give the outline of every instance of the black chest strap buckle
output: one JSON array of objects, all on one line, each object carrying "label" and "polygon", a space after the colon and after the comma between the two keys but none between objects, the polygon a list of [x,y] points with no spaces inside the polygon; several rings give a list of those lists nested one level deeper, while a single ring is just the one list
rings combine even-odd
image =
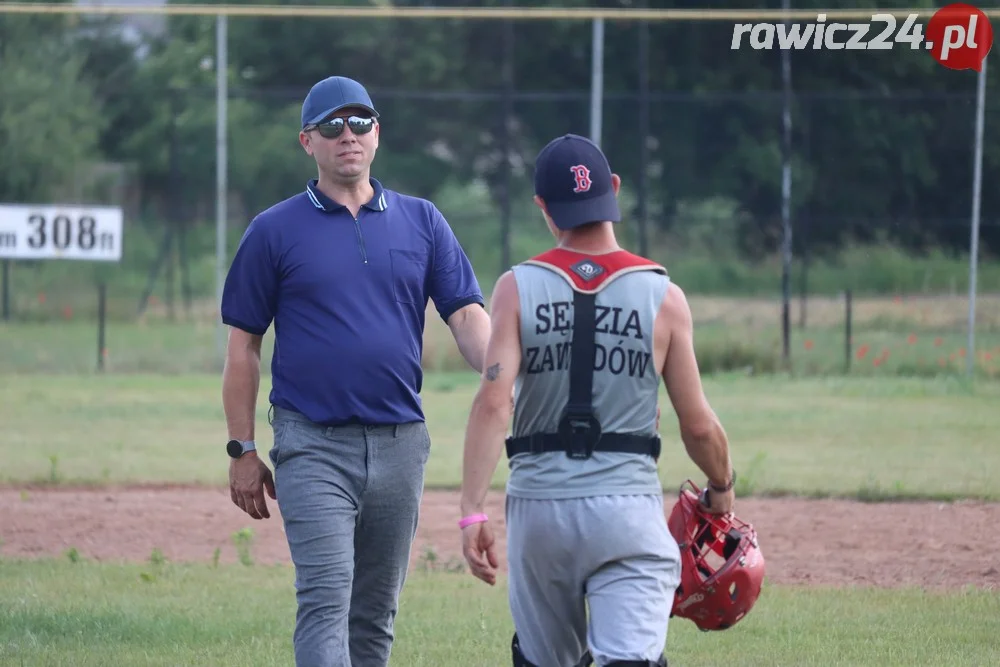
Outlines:
[{"label": "black chest strap buckle", "polygon": [[593,411],[592,398],[593,379],[596,354],[595,326],[596,316],[596,294],[574,291],[574,306],[569,375],[569,397],[558,427],[558,433],[564,444],[566,453],[569,458],[577,460],[589,459],[602,435],[602,428]]},{"label": "black chest strap buckle", "polygon": [[591,457],[602,435],[601,425],[592,412],[567,407],[559,423],[558,430],[559,437],[569,458],[577,460],[585,460]]}]

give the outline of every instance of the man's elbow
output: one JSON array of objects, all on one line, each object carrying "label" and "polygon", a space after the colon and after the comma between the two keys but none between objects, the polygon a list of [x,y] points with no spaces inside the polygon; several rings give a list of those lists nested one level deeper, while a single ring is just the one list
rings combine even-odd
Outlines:
[{"label": "man's elbow", "polygon": [[480,390],[474,398],[473,411],[478,414],[481,418],[493,420],[494,419],[506,421],[510,417],[511,409],[511,395],[509,391],[505,394],[491,387],[488,391]]},{"label": "man's elbow", "polygon": [[460,329],[475,321],[477,317],[487,314],[484,308],[479,302],[474,302],[463,305],[449,315],[446,320],[447,325],[454,330]]},{"label": "man's elbow", "polygon": [[699,447],[704,446],[718,439],[721,434],[721,426],[716,418],[712,415],[706,415],[694,419],[684,420],[680,422],[680,432],[682,440],[687,447]]},{"label": "man's elbow", "polygon": [[462,355],[473,369],[479,372],[483,371],[483,363],[490,336],[490,317],[483,308],[477,304],[471,304],[453,314],[448,323],[450,329]]}]

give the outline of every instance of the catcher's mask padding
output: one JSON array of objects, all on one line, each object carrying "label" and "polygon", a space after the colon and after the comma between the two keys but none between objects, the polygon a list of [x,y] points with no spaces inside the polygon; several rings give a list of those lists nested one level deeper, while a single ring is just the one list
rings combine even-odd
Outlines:
[{"label": "catcher's mask padding", "polygon": [[[690,619],[703,631],[728,629],[743,618],[756,603],[764,579],[765,565],[753,526],[731,515],[710,514],[699,499],[699,490],[689,479],[681,488],[678,500],[671,512],[668,525],[681,550],[681,581],[675,593],[672,615]],[[684,485],[690,485],[694,492],[685,489]]]}]

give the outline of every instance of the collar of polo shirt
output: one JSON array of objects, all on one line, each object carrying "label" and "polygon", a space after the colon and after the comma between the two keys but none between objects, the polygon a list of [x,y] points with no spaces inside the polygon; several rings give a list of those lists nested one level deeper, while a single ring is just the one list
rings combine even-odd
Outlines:
[{"label": "collar of polo shirt", "polygon": [[[345,208],[345,206],[333,200],[320,191],[317,186],[317,179],[311,179],[306,186],[306,193],[314,206],[321,211],[329,213]],[[380,212],[386,210],[387,204],[384,189],[382,185],[377,179],[370,177],[369,181],[374,191],[373,198],[362,206],[370,210]]]}]

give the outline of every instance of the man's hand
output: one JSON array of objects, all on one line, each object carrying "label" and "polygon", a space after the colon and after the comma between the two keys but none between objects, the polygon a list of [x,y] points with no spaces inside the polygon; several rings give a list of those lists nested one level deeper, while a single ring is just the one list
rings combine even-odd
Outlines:
[{"label": "man's hand", "polygon": [[255,519],[269,518],[270,516],[265,497],[263,492],[265,488],[272,499],[276,499],[272,473],[265,463],[257,457],[257,453],[251,450],[237,459],[231,460],[229,471],[231,498],[234,504]]},{"label": "man's hand", "polygon": [[476,577],[490,585],[496,585],[496,573],[499,563],[496,551],[495,538],[488,522],[482,522],[469,525],[462,529],[462,538],[463,554],[470,567],[472,574]]},{"label": "man's hand", "polygon": [[702,503],[708,513],[713,514],[729,514],[733,512],[735,501],[735,493],[733,489],[723,492],[718,492],[706,487],[702,497]]}]

